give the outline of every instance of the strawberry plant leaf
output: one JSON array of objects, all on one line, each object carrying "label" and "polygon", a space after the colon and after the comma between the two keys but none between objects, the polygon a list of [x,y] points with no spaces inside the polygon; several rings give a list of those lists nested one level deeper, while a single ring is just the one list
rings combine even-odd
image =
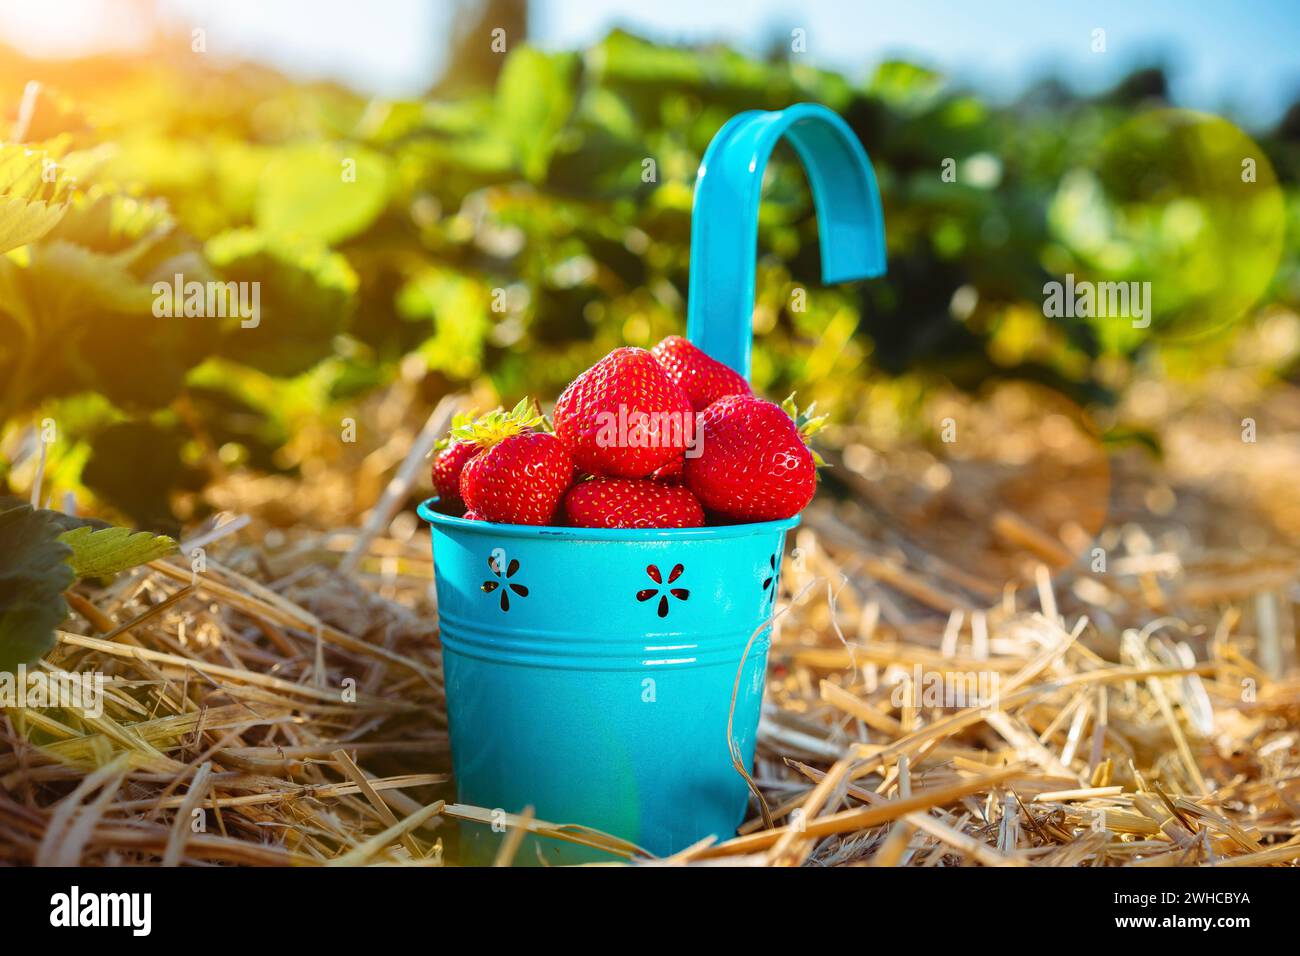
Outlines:
[{"label": "strawberry plant leaf", "polygon": [[255,224],[264,232],[294,238],[309,237],[332,245],[365,231],[381,214],[388,200],[391,178],[388,160],[382,155],[354,144],[321,144],[298,145],[286,148],[271,159],[262,173],[255,208]]},{"label": "strawberry plant leaf", "polygon": [[41,200],[31,202],[21,198],[0,196],[0,252],[5,252],[37,240],[53,229],[63,215],[64,206],[52,206]]},{"label": "strawberry plant leaf", "polygon": [[[77,528],[84,527],[96,530],[112,527],[109,523],[99,519],[88,517],[70,515],[64,512],[48,509],[39,509],[38,513],[46,517],[55,526],[57,535]],[[28,505],[26,500],[10,495],[0,495],[0,513]]]},{"label": "strawberry plant leaf", "polygon": [[419,351],[431,368],[440,370],[457,379],[470,380],[481,372],[487,337],[492,325],[489,310],[489,291],[478,281],[470,276],[443,269],[426,269],[411,278],[398,293],[396,303],[399,315],[411,323],[431,322],[434,332],[420,347]]},{"label": "strawberry plant leaf", "polygon": [[152,315],[153,296],[149,285],[132,273],[123,254],[105,254],[65,240],[49,238],[27,249],[22,263],[11,257],[0,257],[0,381],[6,382],[5,397],[11,407],[27,407],[48,397],[94,391],[121,405],[155,407],[166,404],[177,392],[186,369],[195,362],[207,339],[203,324],[159,320]]},{"label": "strawberry plant leaf", "polygon": [[67,209],[62,200],[66,193],[64,177],[55,177],[53,184],[44,177],[46,155],[41,151],[17,145],[0,147],[0,253],[34,242],[55,227]]},{"label": "strawberry plant leaf", "polygon": [[78,577],[105,577],[162,557],[176,550],[177,544],[171,537],[117,527],[111,527],[97,530],[87,527],[79,527],[60,534],[57,539],[73,550],[68,562]]},{"label": "strawberry plant leaf", "polygon": [[155,199],[143,199],[97,184],[70,200],[65,213],[47,238],[63,240],[104,253],[127,253],[132,259],[174,229],[174,221],[163,201]]},{"label": "strawberry plant leaf", "polygon": [[20,664],[36,661],[55,645],[54,630],[67,615],[67,606],[62,594],[76,579],[67,561],[73,550],[58,539],[59,529],[48,512],[33,510],[28,504],[0,512],[0,671],[12,671]]},{"label": "strawberry plant leaf", "polygon": [[535,48],[525,46],[512,51],[505,62],[496,92],[497,112],[500,132],[512,145],[518,167],[528,181],[541,182],[545,177],[559,137],[574,107],[575,95],[574,84],[579,62],[574,54],[549,54]]},{"label": "strawberry plant leaf", "polygon": [[178,530],[179,522],[171,510],[170,497],[175,490],[198,490],[206,479],[206,474],[184,461],[182,453],[186,435],[182,428],[146,421],[115,422],[98,429],[90,438],[91,454],[82,472],[82,482],[102,500],[125,513],[136,526],[166,531]]},{"label": "strawberry plant leaf", "polygon": [[255,230],[241,229],[219,235],[206,242],[205,253],[224,281],[242,283],[248,295],[257,294],[257,317],[232,320],[225,330],[221,353],[268,374],[286,377],[304,372],[332,353],[334,336],[345,329],[355,306],[359,277],[344,257],[320,245],[272,237]]}]

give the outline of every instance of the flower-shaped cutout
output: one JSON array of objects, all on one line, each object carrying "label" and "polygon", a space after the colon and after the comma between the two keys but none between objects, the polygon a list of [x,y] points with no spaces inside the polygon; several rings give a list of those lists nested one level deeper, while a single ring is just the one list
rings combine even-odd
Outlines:
[{"label": "flower-shaped cutout", "polygon": [[501,555],[494,551],[487,559],[488,566],[494,577],[482,582],[481,589],[486,593],[499,592],[499,606],[503,612],[508,612],[510,607],[509,592],[512,591],[520,597],[528,597],[529,591],[525,585],[508,581],[519,570],[520,562],[516,559],[511,559],[503,572]]},{"label": "flower-shaped cutout", "polygon": [[[687,601],[690,593],[688,589],[663,587],[665,582],[659,568],[652,564],[646,567],[646,574],[660,587],[642,589],[637,592],[636,597],[639,602],[646,602],[658,596],[659,600],[657,610],[658,616],[662,618],[668,615],[670,605],[669,595],[681,601]],[[685,567],[681,564],[676,564],[669,573],[666,584],[672,584],[682,575]]]},{"label": "flower-shaped cutout", "polygon": [[769,604],[774,604],[777,590],[776,584],[777,572],[776,556],[774,552],[769,559],[770,570],[765,578],[762,582],[761,587],[764,592],[770,592],[769,597]]}]

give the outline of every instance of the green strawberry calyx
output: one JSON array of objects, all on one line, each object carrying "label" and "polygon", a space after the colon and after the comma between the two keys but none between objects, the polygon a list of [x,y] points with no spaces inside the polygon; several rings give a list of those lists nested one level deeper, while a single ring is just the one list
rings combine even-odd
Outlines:
[{"label": "green strawberry calyx", "polygon": [[453,427],[450,433],[450,440],[465,442],[477,445],[481,450],[487,450],[509,437],[532,430],[550,430],[537,402],[525,396],[509,413],[499,407],[484,415],[458,424],[453,421]]},{"label": "green strawberry calyx", "polygon": [[816,401],[812,402],[800,412],[795,402],[795,393],[791,393],[781,404],[781,408],[789,415],[794,422],[801,438],[810,448],[816,468],[829,467],[820,454],[810,446],[810,438],[821,430],[829,419],[828,415],[815,415]]},{"label": "green strawberry calyx", "polygon": [[477,415],[477,409],[464,413],[457,413],[452,417],[450,430],[448,435],[436,441],[429,456],[435,455],[459,440],[454,434],[457,429],[472,423]]}]

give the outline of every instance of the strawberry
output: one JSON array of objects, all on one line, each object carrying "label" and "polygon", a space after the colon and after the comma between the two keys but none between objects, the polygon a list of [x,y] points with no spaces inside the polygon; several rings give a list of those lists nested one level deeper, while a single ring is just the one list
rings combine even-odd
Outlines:
[{"label": "strawberry", "polygon": [[679,485],[669,485],[647,479],[597,478],[573,486],[565,497],[564,510],[569,524],[581,527],[630,528],[698,527],[704,525],[704,512],[699,502],[690,491]]},{"label": "strawberry", "polygon": [[745,378],[726,365],[714,359],[683,337],[670,335],[652,348],[651,353],[673,380],[683,388],[696,411],[701,411],[719,398],[734,394],[750,395],[752,390]]},{"label": "strawberry", "polygon": [[455,505],[460,499],[459,486],[460,474],[465,464],[482,450],[476,444],[449,438],[442,446],[435,456],[432,467],[432,482],[441,503]]},{"label": "strawberry", "polygon": [[669,484],[681,485],[682,481],[684,458],[677,457],[655,470],[649,477],[653,480]]},{"label": "strawberry", "polygon": [[579,468],[597,475],[640,478],[681,455],[693,439],[694,417],[690,400],[646,349],[627,347],[616,349],[579,376],[563,391],[554,409],[555,435],[570,451]]},{"label": "strawberry", "polygon": [[461,516],[464,520],[475,521],[481,521],[486,520],[479,514],[472,510],[468,510]]},{"label": "strawberry", "polygon": [[727,396],[711,404],[700,416],[702,455],[684,460],[684,482],[707,509],[721,517],[735,521],[765,521],[790,517],[802,510],[814,495],[820,458],[806,446],[805,439],[819,428],[826,418],[798,414],[791,397],[782,407],[754,396]]},{"label": "strawberry", "polygon": [[486,521],[511,524],[542,525],[553,523],[559,505],[573,478],[573,460],[555,436],[544,433],[519,433],[504,438],[473,458],[462,471],[460,483],[461,496],[470,511]]},{"label": "strawberry", "polygon": [[476,445],[481,450],[465,464],[461,472],[459,485],[460,497],[477,520],[514,524],[545,525],[553,522],[564,494],[573,481],[574,467],[572,457],[554,435],[531,430],[543,422],[540,416],[532,414],[530,400],[524,399],[509,413],[498,410],[472,423],[453,430],[453,437]]}]

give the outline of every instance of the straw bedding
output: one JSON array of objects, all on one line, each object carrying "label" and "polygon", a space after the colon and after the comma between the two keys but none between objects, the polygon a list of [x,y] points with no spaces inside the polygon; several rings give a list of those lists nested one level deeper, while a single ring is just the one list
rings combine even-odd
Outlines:
[{"label": "straw bedding", "polygon": [[[841,451],[785,558],[754,781],[753,814],[733,839],[704,842],[668,860],[647,861],[618,839],[520,814],[498,861],[512,861],[525,831],[593,845],[646,865],[1294,866],[1300,858],[1300,704],[1294,617],[1300,559],[1294,477],[1300,459],[1293,390],[1252,398],[1262,438],[1244,447],[1232,407],[1162,408],[1162,460],[1138,449],[1105,447],[1076,412],[1015,389],[977,400],[935,397],[936,440],[881,440],[879,422],[840,427],[829,442]],[[398,421],[385,442],[300,480],[232,477],[208,495],[223,514],[203,526],[207,567],[197,575],[179,554],[99,585],[79,584],[49,670],[109,674],[105,712],[96,720],[63,710],[12,709],[0,715],[0,862],[19,864],[454,865],[456,820],[490,821],[490,810],[454,803],[427,537],[409,510],[423,489],[424,455],[455,404],[445,401],[427,422]],[[410,397],[397,394],[367,413],[380,421]],[[950,419],[959,437],[947,448],[940,423]]]}]

